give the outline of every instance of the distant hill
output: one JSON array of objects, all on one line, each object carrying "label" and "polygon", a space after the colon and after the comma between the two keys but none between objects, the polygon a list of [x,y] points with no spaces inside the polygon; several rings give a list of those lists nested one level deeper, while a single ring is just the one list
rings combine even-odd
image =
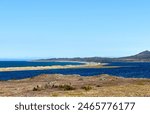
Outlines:
[{"label": "distant hill", "polygon": [[44,59],[36,60],[39,61],[76,61],[91,62],[150,62],[150,51],[146,50],[147,51],[144,51],[138,54],[130,56],[117,58],[100,57],[93,57],[79,58],[81,57],[75,58],[56,58]]},{"label": "distant hill", "polygon": [[138,54],[131,56],[119,58],[125,61],[150,61],[150,51],[146,50],[147,51],[144,51]]}]

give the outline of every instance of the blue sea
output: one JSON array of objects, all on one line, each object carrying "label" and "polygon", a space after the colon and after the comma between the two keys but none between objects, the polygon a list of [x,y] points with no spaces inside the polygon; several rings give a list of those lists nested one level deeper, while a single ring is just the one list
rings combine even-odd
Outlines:
[{"label": "blue sea", "polygon": [[38,66],[47,66],[60,65],[64,66],[65,65],[79,65],[84,63],[74,62],[39,62],[25,61],[0,61],[0,68],[15,67],[22,67],[35,66],[33,67]]},{"label": "blue sea", "polygon": [[[83,76],[91,76],[103,74],[115,75],[116,76],[128,78],[150,78],[150,63],[148,62],[111,62],[113,63],[109,63],[108,66],[120,66],[117,68],[88,68],[64,69],[57,69],[43,70],[39,70],[21,71],[12,71],[0,72],[0,80],[7,80],[18,79],[22,79],[36,76],[42,74],[77,74]],[[78,65],[82,63],[68,62],[36,62],[18,61],[0,61],[0,66],[1,68],[12,67],[17,67],[34,66],[44,66],[61,65]]]}]

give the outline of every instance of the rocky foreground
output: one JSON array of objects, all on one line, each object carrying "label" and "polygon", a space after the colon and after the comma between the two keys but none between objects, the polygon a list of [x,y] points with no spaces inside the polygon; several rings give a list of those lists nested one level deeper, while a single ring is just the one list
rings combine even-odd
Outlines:
[{"label": "rocky foreground", "polygon": [[25,96],[34,97],[36,96],[41,97],[50,97],[75,96],[95,97],[100,96],[106,97],[111,96],[109,97],[115,96],[119,97],[120,96],[128,96],[126,97],[134,96],[134,97],[138,96],[138,97],[142,96],[146,97],[150,97],[150,79],[140,79],[122,78],[113,76],[105,75],[107,74],[96,76],[94,76],[82,77],[78,75],[66,75],[57,74],[53,75],[41,75],[36,77],[20,80],[0,81],[0,96],[16,96],[27,97]]}]

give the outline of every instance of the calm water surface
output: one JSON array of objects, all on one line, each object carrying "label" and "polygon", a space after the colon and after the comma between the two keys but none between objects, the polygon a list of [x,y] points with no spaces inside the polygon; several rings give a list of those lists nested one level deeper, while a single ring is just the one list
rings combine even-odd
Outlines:
[{"label": "calm water surface", "polygon": [[[121,66],[118,68],[87,68],[69,69],[56,69],[46,70],[42,70],[20,71],[16,71],[4,72],[0,72],[0,80],[1,80],[20,79],[32,77],[42,74],[77,74],[83,76],[91,76],[103,74],[108,74],[122,77],[129,78],[150,78],[150,63],[146,63],[142,62],[138,63],[139,62],[134,63],[126,62],[113,62],[108,64],[110,66]],[[0,62],[0,67],[5,67],[28,66],[44,66],[61,65],[77,65],[80,63],[57,62],[29,62],[25,62],[21,61],[23,62]]]}]

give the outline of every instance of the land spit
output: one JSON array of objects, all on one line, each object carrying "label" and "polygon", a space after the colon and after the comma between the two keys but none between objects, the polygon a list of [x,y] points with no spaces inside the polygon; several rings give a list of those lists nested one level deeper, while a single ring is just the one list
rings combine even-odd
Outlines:
[{"label": "land spit", "polygon": [[37,66],[33,67],[35,66],[27,67],[12,67],[0,68],[0,72],[13,71],[19,71],[34,70],[42,70],[57,69],[61,69],[76,68],[116,68],[119,66],[104,66],[105,64],[96,63],[94,62],[90,62],[92,63],[87,63],[80,65],[67,65],[63,66],[59,65],[47,66]]}]

